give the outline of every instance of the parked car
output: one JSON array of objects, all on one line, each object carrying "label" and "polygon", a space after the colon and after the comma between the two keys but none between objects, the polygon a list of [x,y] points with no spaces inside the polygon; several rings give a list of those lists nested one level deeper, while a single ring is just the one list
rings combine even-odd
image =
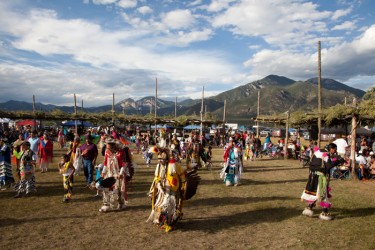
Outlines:
[{"label": "parked car", "polygon": [[304,133],[303,131],[303,138],[306,140],[310,140],[310,132],[309,131],[305,131]]},{"label": "parked car", "polygon": [[272,133],[272,130],[270,129],[265,129],[261,131],[260,134],[261,137],[266,137],[267,135]]},{"label": "parked car", "polygon": [[289,135],[292,136],[297,136],[297,134],[298,130],[293,128],[290,128],[289,131]]},{"label": "parked car", "polygon": [[273,136],[271,137],[285,137],[286,135],[286,130],[285,128],[281,128],[279,129],[272,129],[271,135]]}]

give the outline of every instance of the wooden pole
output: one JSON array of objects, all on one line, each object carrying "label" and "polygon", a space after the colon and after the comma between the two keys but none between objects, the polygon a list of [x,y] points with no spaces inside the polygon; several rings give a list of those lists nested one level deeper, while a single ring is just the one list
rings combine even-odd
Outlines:
[{"label": "wooden pole", "polygon": [[223,116],[223,124],[225,124],[226,120],[226,100],[224,100]]},{"label": "wooden pole", "polygon": [[322,42],[318,41],[318,141],[317,141],[319,149],[321,145],[321,134],[322,112],[321,108],[322,110],[321,103],[322,105],[321,96],[321,43]]},{"label": "wooden pole", "polygon": [[35,99],[35,95],[33,95],[33,130],[36,130],[37,126],[36,125],[36,110]]},{"label": "wooden pole", "polygon": [[84,111],[83,100],[82,98],[81,107],[82,111]]},{"label": "wooden pole", "polygon": [[177,118],[177,95],[175,98],[175,118]]},{"label": "wooden pole", "polygon": [[[355,158],[356,148],[356,139],[357,133],[356,135],[357,119],[358,119],[357,114],[353,113],[352,117],[351,132],[351,151],[350,158],[352,170],[351,168],[353,179],[357,180],[358,178],[357,174],[356,173],[356,162]],[[353,106],[356,107],[356,100],[354,97],[353,102]]]},{"label": "wooden pole", "polygon": [[157,117],[157,89],[158,81],[157,83],[157,78],[156,76],[155,87],[155,137],[156,135],[157,129],[157,125],[156,121]]},{"label": "wooden pole", "polygon": [[[74,113],[77,118],[77,108],[76,99],[76,95],[74,92]],[[75,118],[75,133],[78,134],[77,120]]]},{"label": "wooden pole", "polygon": [[260,91],[258,91],[257,107],[257,119],[256,126],[257,124],[256,131],[256,136],[258,139],[259,135],[259,123],[258,118],[260,114]]},{"label": "wooden pole", "polygon": [[153,100],[151,98],[150,103],[150,114],[152,114]]},{"label": "wooden pole", "polygon": [[200,129],[200,140],[202,144],[203,142],[203,113],[204,109],[203,111],[204,107],[204,87],[203,85],[202,92],[202,96],[201,107],[200,116],[201,120]]},{"label": "wooden pole", "polygon": [[112,114],[112,123],[114,126],[115,116],[115,94],[113,93],[112,108],[112,112],[111,110]]},{"label": "wooden pole", "polygon": [[289,133],[288,134],[289,126],[290,112],[289,110],[285,113],[287,114],[286,121],[286,134],[284,146],[284,159],[287,159],[288,157],[288,150],[287,152],[288,147]]},{"label": "wooden pole", "polygon": [[223,125],[224,135],[226,131],[225,130],[226,116],[226,98],[224,101],[223,116]]}]

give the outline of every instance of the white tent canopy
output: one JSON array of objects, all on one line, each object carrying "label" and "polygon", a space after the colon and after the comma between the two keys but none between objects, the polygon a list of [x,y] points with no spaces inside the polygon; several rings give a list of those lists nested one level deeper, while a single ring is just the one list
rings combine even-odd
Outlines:
[{"label": "white tent canopy", "polygon": [[12,120],[8,118],[0,118],[0,125],[3,126],[10,127],[15,125],[15,121]]},{"label": "white tent canopy", "polygon": [[12,121],[8,118],[0,118],[0,123],[11,123]]}]

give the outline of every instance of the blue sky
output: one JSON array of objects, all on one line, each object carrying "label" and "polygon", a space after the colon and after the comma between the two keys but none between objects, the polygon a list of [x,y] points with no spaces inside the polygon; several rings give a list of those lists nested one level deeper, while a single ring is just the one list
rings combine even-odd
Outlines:
[{"label": "blue sky", "polygon": [[272,74],[280,75],[296,80],[305,80],[317,76],[317,44],[320,39],[322,46],[322,77],[331,78],[366,91],[375,84],[375,1],[371,0],[305,0],[244,0],[240,1],[222,0],[160,0],[156,1],[146,0],[13,0],[0,2],[0,101],[19,100],[31,102],[33,93],[38,102],[60,105],[72,105],[74,92],[78,101],[83,100],[86,107],[111,104],[113,91],[116,96],[116,102],[128,98],[138,99],[145,96],[154,95],[155,78],[158,78],[158,97],[174,99],[200,98],[203,84],[205,88],[205,96],[211,96]]}]

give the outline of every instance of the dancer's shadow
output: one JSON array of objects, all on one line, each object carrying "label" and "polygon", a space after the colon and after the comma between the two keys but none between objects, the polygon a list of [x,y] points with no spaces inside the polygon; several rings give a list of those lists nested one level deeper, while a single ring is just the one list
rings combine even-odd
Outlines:
[{"label": "dancer's shadow", "polygon": [[185,202],[187,206],[197,207],[202,206],[217,207],[229,205],[238,205],[250,203],[261,202],[274,201],[279,200],[283,201],[288,200],[295,200],[295,198],[293,197],[279,196],[281,197],[275,196],[272,196],[268,197],[214,197],[202,199],[193,199]]},{"label": "dancer's shadow", "polygon": [[281,208],[272,208],[249,211],[238,213],[232,213],[227,215],[211,217],[206,217],[186,218],[182,220],[177,224],[178,230],[185,231],[201,231],[210,233],[214,233],[232,228],[267,222],[267,223],[278,222],[294,217],[300,216],[301,212],[300,210],[291,208],[279,207]]},{"label": "dancer's shadow", "polygon": [[13,218],[0,218],[0,228],[3,227],[15,225],[20,225],[26,223],[36,223],[46,221],[55,221],[58,219],[62,219],[66,218],[67,219],[71,219],[76,218],[74,219],[84,218],[88,218],[93,216],[74,216],[70,215],[68,216],[48,217],[28,218],[17,219]]},{"label": "dancer's shadow", "polygon": [[361,208],[350,209],[346,208],[336,208],[332,209],[332,213],[337,219],[351,217],[362,217],[375,215],[375,207]]}]

